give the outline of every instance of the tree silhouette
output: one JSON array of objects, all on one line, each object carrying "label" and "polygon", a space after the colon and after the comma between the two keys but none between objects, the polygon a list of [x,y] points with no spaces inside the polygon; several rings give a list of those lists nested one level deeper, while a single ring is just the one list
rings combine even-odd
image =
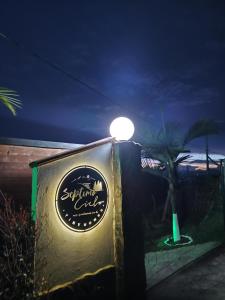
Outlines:
[{"label": "tree silhouette", "polygon": [[[170,202],[172,210],[173,236],[174,242],[178,242],[181,239],[178,219],[176,207],[176,199],[177,193],[178,179],[177,168],[179,164],[191,156],[184,154],[190,152],[190,151],[186,149],[186,145],[194,139],[204,136],[208,136],[210,134],[214,134],[218,132],[216,123],[211,120],[200,120],[195,123],[188,129],[184,135],[180,135],[180,125],[174,122],[169,122],[162,125],[158,132],[153,132],[149,138],[149,142],[143,146],[145,156],[153,158],[161,162],[161,166],[166,170],[166,176],[164,176],[168,181],[169,185],[165,207],[164,212],[164,219],[165,217],[165,209],[167,208],[167,204]],[[179,157],[182,152],[184,155]]]}]

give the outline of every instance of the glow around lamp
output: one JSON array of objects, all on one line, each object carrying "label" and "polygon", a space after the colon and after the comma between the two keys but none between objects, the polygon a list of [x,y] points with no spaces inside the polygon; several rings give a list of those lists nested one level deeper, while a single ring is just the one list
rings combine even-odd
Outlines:
[{"label": "glow around lamp", "polygon": [[134,132],[134,126],[133,122],[129,119],[125,117],[119,117],[115,119],[114,119],[111,124],[110,127],[110,133],[112,137],[116,138],[116,140],[128,140],[133,136]]}]

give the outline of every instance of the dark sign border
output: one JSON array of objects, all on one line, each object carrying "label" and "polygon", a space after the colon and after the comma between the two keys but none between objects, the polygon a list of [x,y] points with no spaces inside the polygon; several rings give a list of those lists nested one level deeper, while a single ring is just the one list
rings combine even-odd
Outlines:
[{"label": "dark sign border", "polygon": [[[55,202],[55,206],[57,214],[60,220],[63,224],[65,226],[72,231],[77,232],[87,232],[93,229],[100,224],[102,220],[103,220],[108,209],[109,203],[109,191],[108,184],[105,178],[101,172],[97,169],[91,166],[87,165],[83,165],[76,167],[67,172],[62,178],[59,183],[56,191]],[[104,182],[106,187],[107,197],[107,204],[104,212],[100,219],[99,219],[97,223],[93,224],[95,225],[87,229],[82,230],[84,229],[79,230],[69,226],[62,218],[58,208],[58,196],[59,190],[63,182],[68,175],[74,171],[80,169],[84,169],[86,168],[91,169],[98,173],[102,178]]]}]

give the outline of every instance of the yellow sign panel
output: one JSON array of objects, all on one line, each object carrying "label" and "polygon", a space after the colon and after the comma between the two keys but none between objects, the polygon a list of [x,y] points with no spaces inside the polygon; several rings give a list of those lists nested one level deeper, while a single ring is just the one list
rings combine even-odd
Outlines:
[{"label": "yellow sign panel", "polygon": [[38,166],[37,218],[36,224],[37,230],[35,260],[35,289],[38,294],[54,290],[69,283],[73,282],[89,274],[94,274],[100,270],[115,266],[117,257],[115,242],[115,228],[117,228],[119,220],[115,213],[115,206],[120,205],[115,203],[115,181],[119,178],[115,171],[115,164],[113,150],[114,145],[111,141],[89,149],[81,149],[81,151],[74,154],[63,156],[60,159],[47,161],[45,163]]}]

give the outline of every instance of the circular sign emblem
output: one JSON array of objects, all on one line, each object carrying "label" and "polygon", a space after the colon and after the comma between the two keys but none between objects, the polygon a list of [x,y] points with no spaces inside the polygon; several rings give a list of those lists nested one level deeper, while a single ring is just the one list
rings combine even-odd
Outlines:
[{"label": "circular sign emblem", "polygon": [[74,169],[67,173],[62,179],[58,187],[56,197],[56,206],[57,212],[62,222],[70,229],[76,231],[87,231],[93,228],[100,223],[104,216],[108,206],[108,189],[106,181],[102,174],[99,171],[92,167],[86,166],[82,166]]}]

